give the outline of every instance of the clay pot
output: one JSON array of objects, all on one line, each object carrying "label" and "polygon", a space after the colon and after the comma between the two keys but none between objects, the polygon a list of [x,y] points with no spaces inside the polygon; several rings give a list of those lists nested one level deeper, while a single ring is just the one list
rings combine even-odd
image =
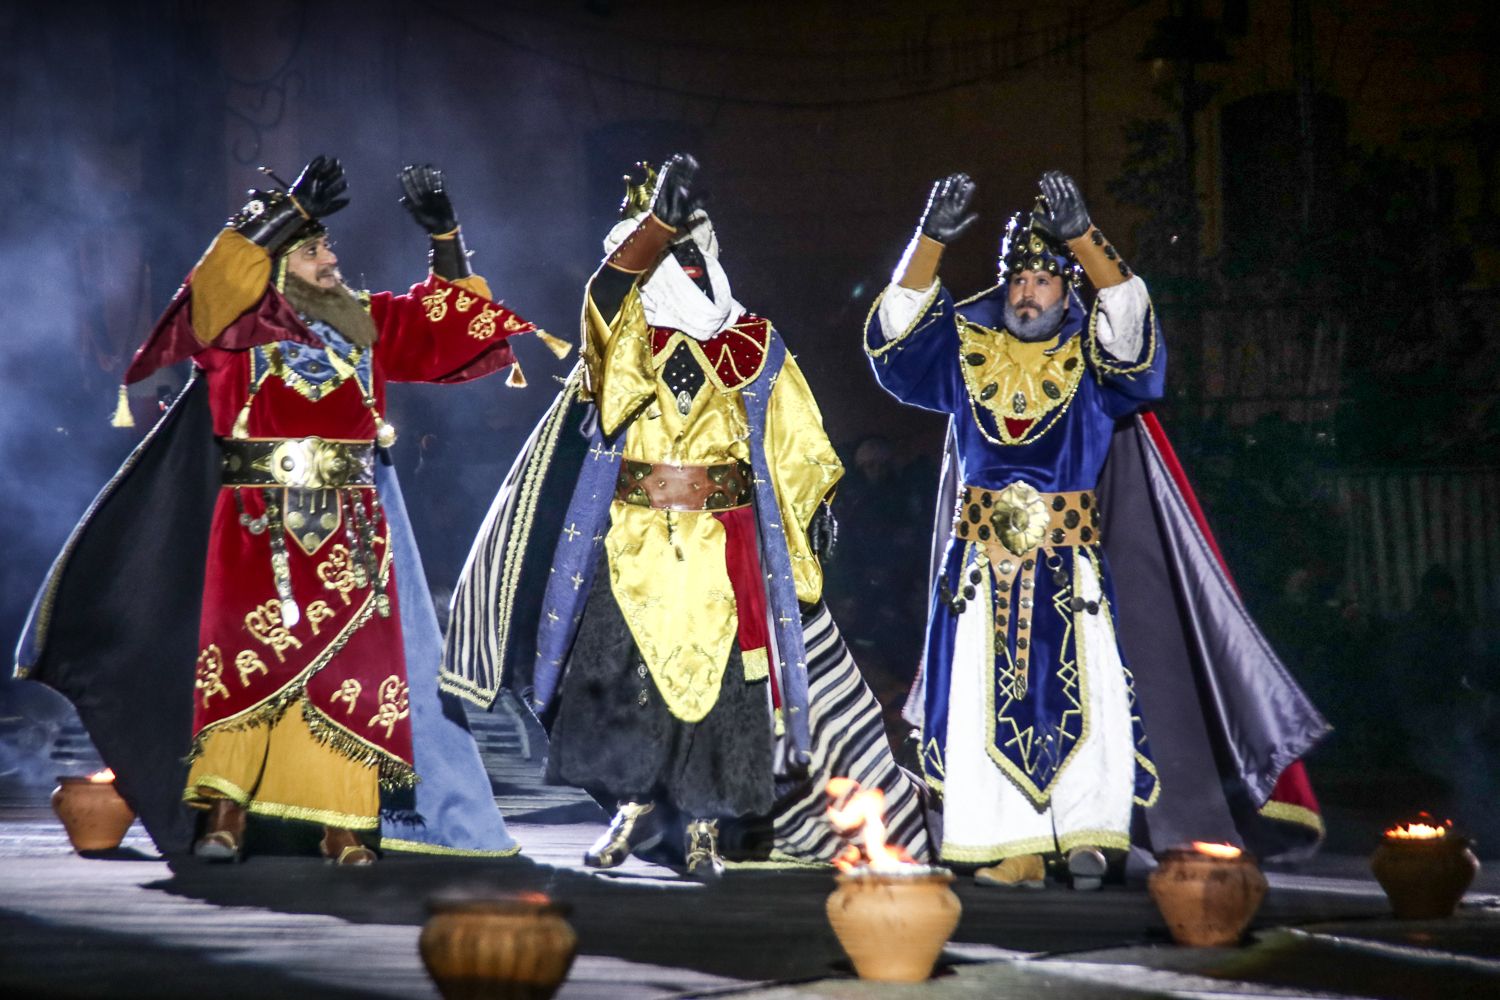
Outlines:
[{"label": "clay pot", "polygon": [[1257,911],[1267,890],[1267,882],[1252,857],[1243,854],[1234,858],[1213,857],[1190,849],[1174,849],[1166,852],[1148,879],[1149,893],[1162,915],[1174,940],[1179,944],[1195,947],[1229,946],[1237,943]]},{"label": "clay pot", "polygon": [[837,875],[837,887],[826,902],[827,915],[837,937],[861,979],[896,982],[918,982],[929,978],[945,943],[956,927],[963,911],[959,900],[950,887],[955,877],[945,869],[907,876],[865,873]]},{"label": "clay pot", "polygon": [[1371,857],[1371,869],[1390,901],[1395,916],[1402,919],[1433,919],[1451,916],[1479,868],[1479,863],[1470,849],[1470,841],[1463,837],[1446,836],[1432,839],[1408,839],[1384,838]]},{"label": "clay pot", "polygon": [[51,798],[52,808],[62,823],[75,850],[79,852],[105,851],[116,849],[135,818],[135,813],[119,794],[113,781],[94,782],[85,777],[61,776]]},{"label": "clay pot", "polygon": [[554,995],[570,970],[577,947],[576,933],[564,918],[569,909],[540,893],[437,896],[428,901],[430,916],[420,935],[419,949],[429,974],[446,1000],[501,998],[508,1000],[547,1000]]}]

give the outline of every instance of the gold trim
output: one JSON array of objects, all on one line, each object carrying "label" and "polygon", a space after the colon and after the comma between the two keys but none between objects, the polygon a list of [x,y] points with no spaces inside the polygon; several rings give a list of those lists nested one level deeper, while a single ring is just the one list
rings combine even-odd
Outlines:
[{"label": "gold trim", "polygon": [[208,808],[213,797],[199,795],[196,790],[200,787],[205,787],[218,792],[224,797],[243,807],[251,798],[250,793],[231,781],[216,775],[205,775],[192,782],[192,784],[184,789],[182,801],[190,806],[197,808]]},{"label": "gold trim", "polygon": [[1080,830],[1058,836],[1058,847],[1061,852],[1066,853],[1077,847],[1092,847],[1110,849],[1128,850],[1131,846],[1128,833],[1109,830]]},{"label": "gold trim", "polygon": [[482,858],[503,858],[516,856],[522,849],[519,843],[509,850],[501,851],[492,851],[454,848],[397,838],[381,837],[380,846],[382,851],[394,851],[418,854]]},{"label": "gold trim", "polygon": [[734,389],[725,384],[718,372],[717,365],[710,361],[701,342],[681,331],[674,331],[660,350],[653,350],[651,360],[653,372],[659,372],[669,358],[678,341],[686,343],[699,362],[707,378],[720,393],[729,394],[737,392],[755,380],[763,371],[770,352],[770,321],[757,317],[756,322],[764,324],[767,334],[764,342],[757,340],[741,328],[743,320],[727,328],[719,334],[732,333],[753,344],[760,353],[759,361],[753,371],[748,375],[741,374],[727,345],[720,346],[720,357],[728,359],[728,366],[740,380]]},{"label": "gold trim", "polygon": [[925,324],[921,321],[927,318],[942,289],[942,282],[938,280],[932,285],[932,290],[922,303],[921,308],[907,327],[894,338],[888,338],[884,345],[872,349],[869,345],[869,335],[870,323],[877,316],[879,307],[889,289],[883,289],[874,301],[867,315],[864,326],[864,350],[868,357],[878,358],[898,347],[919,330],[924,329],[937,319],[934,317]]},{"label": "gold trim", "polygon": [[1154,310],[1154,304],[1148,299],[1148,338],[1142,362],[1132,365],[1125,365],[1105,359],[1097,338],[1096,328],[1100,307],[1097,298],[1090,312],[1087,328],[1087,336],[1089,347],[1089,360],[1100,374],[1111,376],[1130,376],[1147,370],[1153,365],[1157,347],[1157,321]]},{"label": "gold trim", "polygon": [[269,816],[276,818],[305,821],[332,827],[354,830],[364,830],[379,829],[380,823],[378,815],[370,817],[264,801],[260,799],[253,799],[244,805],[247,811],[253,814]]},{"label": "gold trim", "polygon": [[[999,445],[1031,444],[1051,429],[1071,407],[1085,370],[1083,346],[1076,335],[1050,347],[1022,342],[1007,331],[992,329],[957,316],[959,367],[975,424],[988,442]],[[1019,438],[1011,435],[1005,422],[1006,418],[1031,421]],[[1037,353],[1041,360],[1035,372],[1014,356],[1014,352]],[[991,413],[999,437],[992,436],[979,417],[979,407]],[[977,366],[967,363],[969,354],[984,357],[984,364]],[[1048,384],[1059,394],[1055,397],[1045,391]],[[983,393],[993,386],[995,390],[987,400]],[[1016,412],[1015,403],[1018,398],[1023,404],[1020,412]],[[1076,361],[1071,371],[1065,367],[1069,359]]]},{"label": "gold trim", "polygon": [[382,788],[393,789],[409,788],[416,785],[419,779],[412,765],[389,751],[344,726],[325,713],[308,698],[303,700],[303,717],[316,741],[359,765],[378,768],[378,781]]},{"label": "gold trim", "polygon": [[1257,811],[1263,816],[1276,821],[1294,823],[1314,830],[1321,841],[1326,831],[1322,818],[1318,813],[1308,808],[1289,803],[1269,801]]},{"label": "gold trim", "polygon": [[963,863],[987,863],[1022,855],[1048,853],[1056,850],[1057,846],[1055,836],[1025,838],[993,845],[952,845],[945,843],[939,853],[939,860]]}]

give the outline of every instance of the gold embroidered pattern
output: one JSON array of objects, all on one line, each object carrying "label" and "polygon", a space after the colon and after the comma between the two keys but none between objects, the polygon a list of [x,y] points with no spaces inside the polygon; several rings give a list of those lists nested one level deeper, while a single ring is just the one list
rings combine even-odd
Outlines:
[{"label": "gold embroidered pattern", "polygon": [[409,700],[408,685],[397,675],[392,674],[381,683],[378,692],[380,703],[377,713],[366,723],[367,727],[385,726],[385,739],[390,739],[397,722],[409,716]]},{"label": "gold embroidered pattern", "polygon": [[302,642],[292,635],[282,622],[280,601],[274,599],[260,606],[245,616],[245,626],[255,638],[272,649],[280,662],[285,662],[284,651],[289,648],[301,648]]},{"label": "gold embroidered pattern", "polygon": [[[974,417],[983,435],[994,444],[1024,444],[1036,440],[1066,411],[1076,392],[1085,368],[1081,338],[1075,336],[1059,347],[1048,347],[1048,342],[1026,343],[1005,332],[994,330],[958,317],[960,365]],[[999,439],[994,438],[979,417],[978,407],[990,411]],[[1005,420],[1025,421],[1028,427],[1019,435],[1012,435]]]},{"label": "gold embroidered pattern", "polygon": [[317,575],[327,589],[337,591],[345,606],[351,605],[350,593],[359,586],[354,564],[348,547],[342,544],[336,544],[330,549],[329,556],[317,568]]},{"label": "gold embroidered pattern", "polygon": [[489,339],[495,333],[498,319],[502,311],[492,306],[487,305],[472,319],[467,329],[468,334],[476,339],[481,340]]},{"label": "gold embroidered pattern", "polygon": [[463,291],[460,292],[454,301],[454,305],[459,313],[466,313],[472,308],[478,297]]},{"label": "gold embroidered pattern", "polygon": [[221,695],[227,698],[231,693],[222,680],[224,665],[221,649],[215,644],[211,644],[199,654],[195,678],[195,688],[203,693],[203,705],[206,710],[210,698],[215,695]]},{"label": "gold embroidered pattern", "polygon": [[422,297],[421,302],[426,311],[426,316],[429,321],[434,322],[441,321],[447,314],[449,306],[447,300],[454,290],[452,286],[438,289]]},{"label": "gold embroidered pattern", "polygon": [[335,702],[342,701],[347,704],[346,715],[352,714],[362,690],[362,685],[357,679],[347,678],[342,683],[339,689],[333,694],[331,701]]},{"label": "gold embroidered pattern", "polygon": [[239,673],[242,687],[248,687],[250,683],[250,677],[257,673],[269,676],[269,671],[265,663],[252,651],[247,649],[238,653],[235,661],[235,665]]},{"label": "gold embroidered pattern", "polygon": [[325,600],[319,599],[310,603],[305,610],[308,622],[315,637],[319,635],[321,622],[334,617],[335,613]]},{"label": "gold embroidered pattern", "polygon": [[507,333],[514,333],[525,329],[528,325],[516,315],[512,314],[505,317],[502,327]]}]

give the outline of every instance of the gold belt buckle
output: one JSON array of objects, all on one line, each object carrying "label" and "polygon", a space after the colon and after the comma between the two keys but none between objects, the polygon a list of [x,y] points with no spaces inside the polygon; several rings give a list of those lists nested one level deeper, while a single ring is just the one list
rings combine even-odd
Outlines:
[{"label": "gold belt buckle", "polygon": [[346,482],[353,465],[347,449],[318,437],[299,438],[280,441],[272,451],[270,466],[271,475],[278,484],[291,488],[314,489],[336,487]]},{"label": "gold belt buckle", "polygon": [[1039,492],[1024,481],[1014,481],[994,495],[994,504],[988,517],[996,535],[1010,552],[1018,556],[1025,554],[1045,541],[1051,515]]}]

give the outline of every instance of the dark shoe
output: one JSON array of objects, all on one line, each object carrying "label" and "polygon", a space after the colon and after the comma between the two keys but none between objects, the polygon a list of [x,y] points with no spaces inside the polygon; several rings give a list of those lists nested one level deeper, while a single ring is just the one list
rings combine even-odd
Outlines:
[{"label": "dark shoe", "polygon": [[216,797],[207,815],[204,835],[194,845],[193,854],[210,861],[235,862],[241,861],[246,817],[245,808],[227,798]]},{"label": "dark shoe", "polygon": [[355,832],[349,829],[324,826],[325,833],[319,848],[323,855],[330,863],[341,866],[366,866],[374,864],[377,859],[375,852],[361,842]]},{"label": "dark shoe", "polygon": [[1067,857],[1067,866],[1073,890],[1082,891],[1094,891],[1100,888],[1108,867],[1106,857],[1100,849],[1090,846],[1079,846],[1069,851]]},{"label": "dark shoe", "polygon": [[722,877],[724,870],[723,860],[718,851],[718,826],[716,820],[693,820],[687,827],[686,869],[689,876],[702,881],[713,881]]},{"label": "dark shoe", "polygon": [[653,803],[624,801],[617,804],[617,811],[605,832],[590,847],[584,855],[584,864],[592,868],[607,869],[621,865],[633,852],[646,850],[659,843],[661,836]]}]

